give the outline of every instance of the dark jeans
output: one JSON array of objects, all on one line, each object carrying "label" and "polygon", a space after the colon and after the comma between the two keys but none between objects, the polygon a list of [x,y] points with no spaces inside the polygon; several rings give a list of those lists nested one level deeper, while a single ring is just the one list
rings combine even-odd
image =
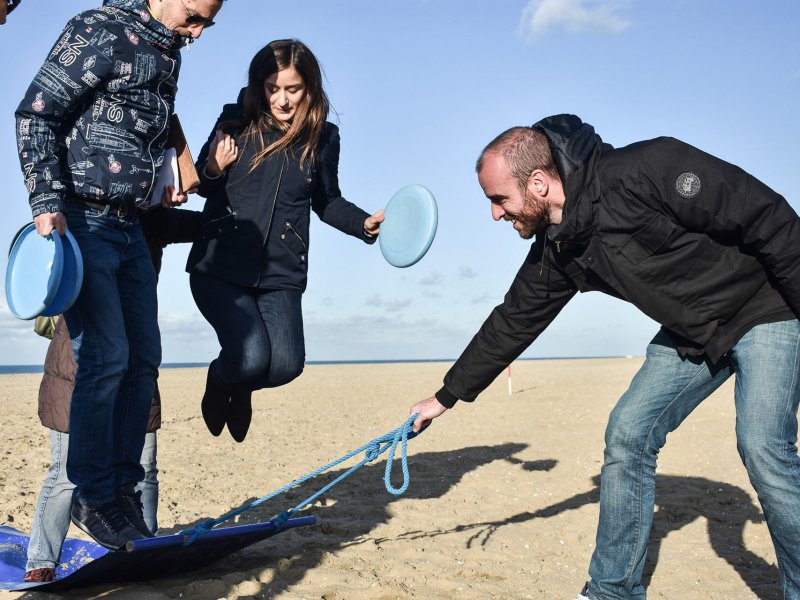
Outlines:
[{"label": "dark jeans", "polygon": [[140,224],[136,218],[123,219],[72,203],[66,210],[67,223],[81,250],[84,268],[83,284],[76,302],[64,315],[71,338],[77,366],[70,412],[70,439],[66,471],[82,500],[89,504],[100,504],[114,500],[116,488],[143,480],[144,471],[140,463],[161,355],[160,337],[157,320],[156,277]]},{"label": "dark jeans", "polygon": [[301,301],[302,292],[287,290],[266,290],[240,286],[192,272],[190,276],[191,292],[200,311],[216,332],[221,348],[219,357],[213,364],[213,374],[221,385],[230,389],[246,389],[253,390],[280,386],[290,382],[303,372],[305,353]]}]

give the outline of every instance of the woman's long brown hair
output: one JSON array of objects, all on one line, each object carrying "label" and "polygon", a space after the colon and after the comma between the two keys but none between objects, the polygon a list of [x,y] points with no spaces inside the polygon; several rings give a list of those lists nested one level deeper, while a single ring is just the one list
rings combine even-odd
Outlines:
[{"label": "woman's long brown hair", "polygon": [[[295,39],[274,40],[259,51],[251,61],[243,104],[246,143],[254,143],[258,149],[251,162],[250,171],[258,167],[268,154],[288,150],[297,144],[304,144],[301,161],[314,160],[317,148],[330,108],[329,100],[323,88],[321,71],[317,59],[307,46]],[[304,82],[305,94],[290,123],[273,118],[265,91],[264,81],[279,71],[293,66]],[[269,127],[283,130],[283,135],[275,142],[265,146],[264,133]]]}]

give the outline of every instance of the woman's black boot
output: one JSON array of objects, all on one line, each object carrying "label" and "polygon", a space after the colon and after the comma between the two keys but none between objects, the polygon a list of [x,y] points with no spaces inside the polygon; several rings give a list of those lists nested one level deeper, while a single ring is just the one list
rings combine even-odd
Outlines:
[{"label": "woman's black boot", "polygon": [[227,414],[227,423],[229,431],[235,441],[241,443],[246,437],[252,417],[251,397],[252,393],[249,389],[241,389],[233,392]]},{"label": "woman's black boot", "polygon": [[205,392],[201,402],[201,409],[204,421],[209,431],[215,436],[219,436],[224,428],[230,403],[230,393],[225,390],[218,382],[213,374],[213,368],[216,361],[213,361],[209,366],[208,371]]}]

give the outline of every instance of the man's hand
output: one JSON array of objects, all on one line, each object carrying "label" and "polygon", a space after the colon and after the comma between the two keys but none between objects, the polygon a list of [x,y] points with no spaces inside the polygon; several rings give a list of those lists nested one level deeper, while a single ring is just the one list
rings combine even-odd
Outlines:
[{"label": "man's hand", "polygon": [[216,178],[230,166],[238,157],[238,148],[235,141],[230,135],[225,133],[221,130],[217,130],[216,134],[210,146],[208,159],[205,168],[206,173],[209,177]]},{"label": "man's hand", "polygon": [[438,401],[434,395],[432,397],[417,403],[410,408],[409,415],[419,413],[413,424],[413,431],[418,432],[424,427],[431,423],[433,419],[439,416],[448,409]]},{"label": "man's hand", "polygon": [[380,209],[371,216],[364,220],[364,233],[372,237],[379,235],[380,223],[384,222],[384,210]]},{"label": "man's hand", "polygon": [[58,212],[56,213],[43,213],[36,216],[33,220],[38,234],[44,237],[51,234],[54,229],[57,231],[59,235],[63,235],[67,228],[67,224],[66,219],[63,213]]}]

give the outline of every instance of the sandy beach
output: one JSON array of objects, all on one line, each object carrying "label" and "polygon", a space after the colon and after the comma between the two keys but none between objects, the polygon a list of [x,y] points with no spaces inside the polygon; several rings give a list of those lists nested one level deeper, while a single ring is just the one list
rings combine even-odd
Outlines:
[{"label": "sandy beach", "polygon": [[[287,531],[194,572],[151,581],[84,588],[60,595],[0,592],[0,598],[87,598],[153,600],[164,598],[230,599],[247,598],[314,599],[573,599],[586,580],[598,513],[598,482],[607,414],[641,363],[641,358],[617,359],[518,361],[513,366],[513,394],[509,395],[504,374],[472,405],[460,403],[409,445],[410,486],[398,499],[386,492],[383,481],[386,454],[344,481],[304,513],[319,516],[319,525]],[[158,435],[160,478],[159,522],[162,532],[175,532],[206,517],[215,517],[276,489],[402,424],[410,404],[437,390],[448,363],[311,366],[291,385],[254,394],[254,419],[246,442],[237,445],[225,431],[218,439],[208,434],[199,412],[206,369],[167,369],[160,376],[165,421]],[[691,600],[780,599],[775,555],[762,514],[736,451],[731,381],[704,403],[669,439],[659,461],[656,513],[645,572],[649,598]],[[49,459],[48,438],[35,413],[39,375],[0,376],[0,397],[5,425],[0,462],[0,522],[28,531],[35,501]],[[263,522],[316,490],[313,486],[278,497],[241,516],[240,523]],[[72,526],[69,537],[84,537]]]}]

